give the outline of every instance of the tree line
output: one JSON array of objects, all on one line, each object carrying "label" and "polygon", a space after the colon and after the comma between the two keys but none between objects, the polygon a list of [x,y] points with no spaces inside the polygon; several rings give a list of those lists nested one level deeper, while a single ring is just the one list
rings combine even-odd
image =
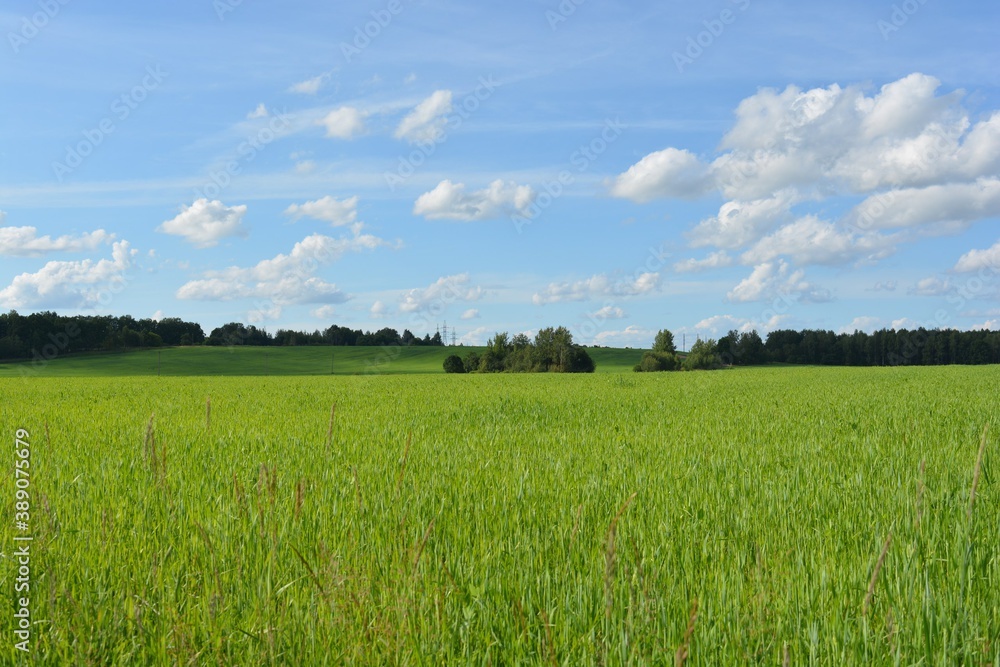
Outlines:
[{"label": "tree line", "polygon": [[984,330],[965,331],[918,328],[914,330],[881,329],[870,334],[860,331],[839,334],[824,330],[777,330],[769,333],[765,341],[756,331],[730,331],[719,339],[698,340],[686,355],[677,352],[670,331],[660,331],[653,343],[653,351],[645,353],[635,371],[689,370],[780,363],[803,365],[849,366],[894,366],[979,365],[1000,363],[1000,332]]},{"label": "tree line", "polygon": [[457,355],[448,355],[443,364],[446,373],[547,372],[592,373],[595,369],[595,363],[583,347],[574,343],[572,333],[564,327],[550,328],[539,330],[533,341],[524,333],[510,337],[507,332],[497,333],[488,342],[482,353],[471,351],[463,359]]},{"label": "tree line", "polygon": [[273,334],[253,325],[230,323],[214,329],[206,336],[200,324],[176,318],[139,319],[129,316],[63,316],[47,311],[24,315],[12,310],[5,314],[0,313],[0,359],[52,358],[55,354],[193,345],[228,346],[234,345],[265,346],[326,345],[337,346],[444,346],[440,333],[418,337],[407,329],[401,334],[394,329],[386,328],[373,332],[334,325],[322,331],[302,332],[282,329]]}]

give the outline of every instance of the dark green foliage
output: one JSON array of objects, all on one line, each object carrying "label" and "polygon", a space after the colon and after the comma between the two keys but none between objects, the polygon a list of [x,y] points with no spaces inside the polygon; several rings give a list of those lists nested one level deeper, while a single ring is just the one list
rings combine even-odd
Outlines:
[{"label": "dark green foliage", "polygon": [[710,339],[708,340],[698,340],[692,347],[683,363],[684,370],[712,370],[721,367],[721,361],[716,351],[716,341]]},{"label": "dark green foliage", "polygon": [[681,364],[677,356],[672,353],[652,351],[644,353],[643,357],[640,363],[635,366],[633,370],[637,372],[651,372],[674,371],[680,369]]},{"label": "dark green foliage", "polygon": [[676,354],[676,348],[672,332],[664,329],[659,331],[655,338],[652,350],[653,352],[657,352],[671,354]]},{"label": "dark green foliage", "polygon": [[478,372],[481,361],[480,355],[474,351],[470,351],[462,362],[466,373]]},{"label": "dark green foliage", "polygon": [[[595,366],[593,360],[583,347],[573,343],[572,334],[564,327],[542,329],[536,336],[533,344],[525,334],[518,334],[511,338],[506,332],[498,333],[487,343],[487,348],[479,358],[478,370],[485,372],[559,372],[582,373],[594,372]],[[467,358],[466,368],[470,367]]]},{"label": "dark green foliage", "polygon": [[443,368],[446,373],[465,373],[465,367],[461,358],[457,355],[450,355],[443,361]]}]

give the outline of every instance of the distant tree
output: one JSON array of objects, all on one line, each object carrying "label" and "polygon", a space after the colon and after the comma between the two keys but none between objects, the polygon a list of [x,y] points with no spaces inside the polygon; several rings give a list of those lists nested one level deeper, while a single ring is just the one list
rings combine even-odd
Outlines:
[{"label": "distant tree", "polygon": [[466,373],[478,372],[481,362],[480,355],[474,351],[470,351],[462,362]]},{"label": "distant tree", "polygon": [[676,354],[676,348],[673,333],[665,329],[659,331],[655,338],[652,350],[655,352],[659,352],[671,354]]},{"label": "distant tree", "polygon": [[462,359],[457,355],[450,355],[443,361],[443,368],[446,373],[465,373],[465,368]]},{"label": "distant tree", "polygon": [[711,370],[721,367],[721,361],[716,352],[716,341],[712,340],[698,340],[692,347],[683,363],[684,370]]},{"label": "distant tree", "polygon": [[679,370],[681,366],[679,359],[675,354],[664,352],[653,352],[645,352],[641,361],[632,369],[637,372],[655,372]]}]

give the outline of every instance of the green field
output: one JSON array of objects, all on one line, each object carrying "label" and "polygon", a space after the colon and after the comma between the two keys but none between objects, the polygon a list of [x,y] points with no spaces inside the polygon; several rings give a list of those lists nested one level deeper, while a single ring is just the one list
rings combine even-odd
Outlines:
[{"label": "green field", "polygon": [[[262,347],[234,346],[229,347],[184,347],[122,352],[64,355],[43,363],[0,363],[0,377],[14,377],[26,374],[32,377],[152,376],[195,376],[218,375],[227,376],[401,374],[443,373],[443,360],[452,353],[463,357],[473,350],[482,354],[484,347]],[[588,352],[597,364],[596,372],[628,372],[642,357],[643,350],[602,348],[588,348]]]},{"label": "green field", "polygon": [[[708,373],[556,375],[376,375],[312,377],[0,379],[0,423],[12,447],[16,428],[30,431],[31,655],[15,653],[15,454],[0,484],[7,517],[0,528],[3,660],[52,665],[522,665],[1000,665],[1000,508],[996,467],[1000,373],[992,367],[888,369],[768,368]],[[973,503],[970,499],[984,426],[991,424]]]}]

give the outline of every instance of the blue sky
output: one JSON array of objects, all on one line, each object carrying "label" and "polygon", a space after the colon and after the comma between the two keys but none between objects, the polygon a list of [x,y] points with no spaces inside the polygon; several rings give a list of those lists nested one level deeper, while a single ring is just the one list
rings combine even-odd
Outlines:
[{"label": "blue sky", "polygon": [[1000,328],[1000,51],[996,39],[1000,7],[976,2],[804,3],[728,0],[707,3],[552,0],[471,3],[413,0],[346,3],[207,0],[154,4],[38,0],[8,3],[2,11],[0,152],[0,309],[183,317],[210,329],[229,321],[312,331],[335,323],[363,329],[408,328],[422,336],[446,321],[460,341],[479,344],[495,331],[533,332],[544,326],[569,325],[580,343],[648,347],[657,329],[717,338],[729,329],[931,327]]}]

